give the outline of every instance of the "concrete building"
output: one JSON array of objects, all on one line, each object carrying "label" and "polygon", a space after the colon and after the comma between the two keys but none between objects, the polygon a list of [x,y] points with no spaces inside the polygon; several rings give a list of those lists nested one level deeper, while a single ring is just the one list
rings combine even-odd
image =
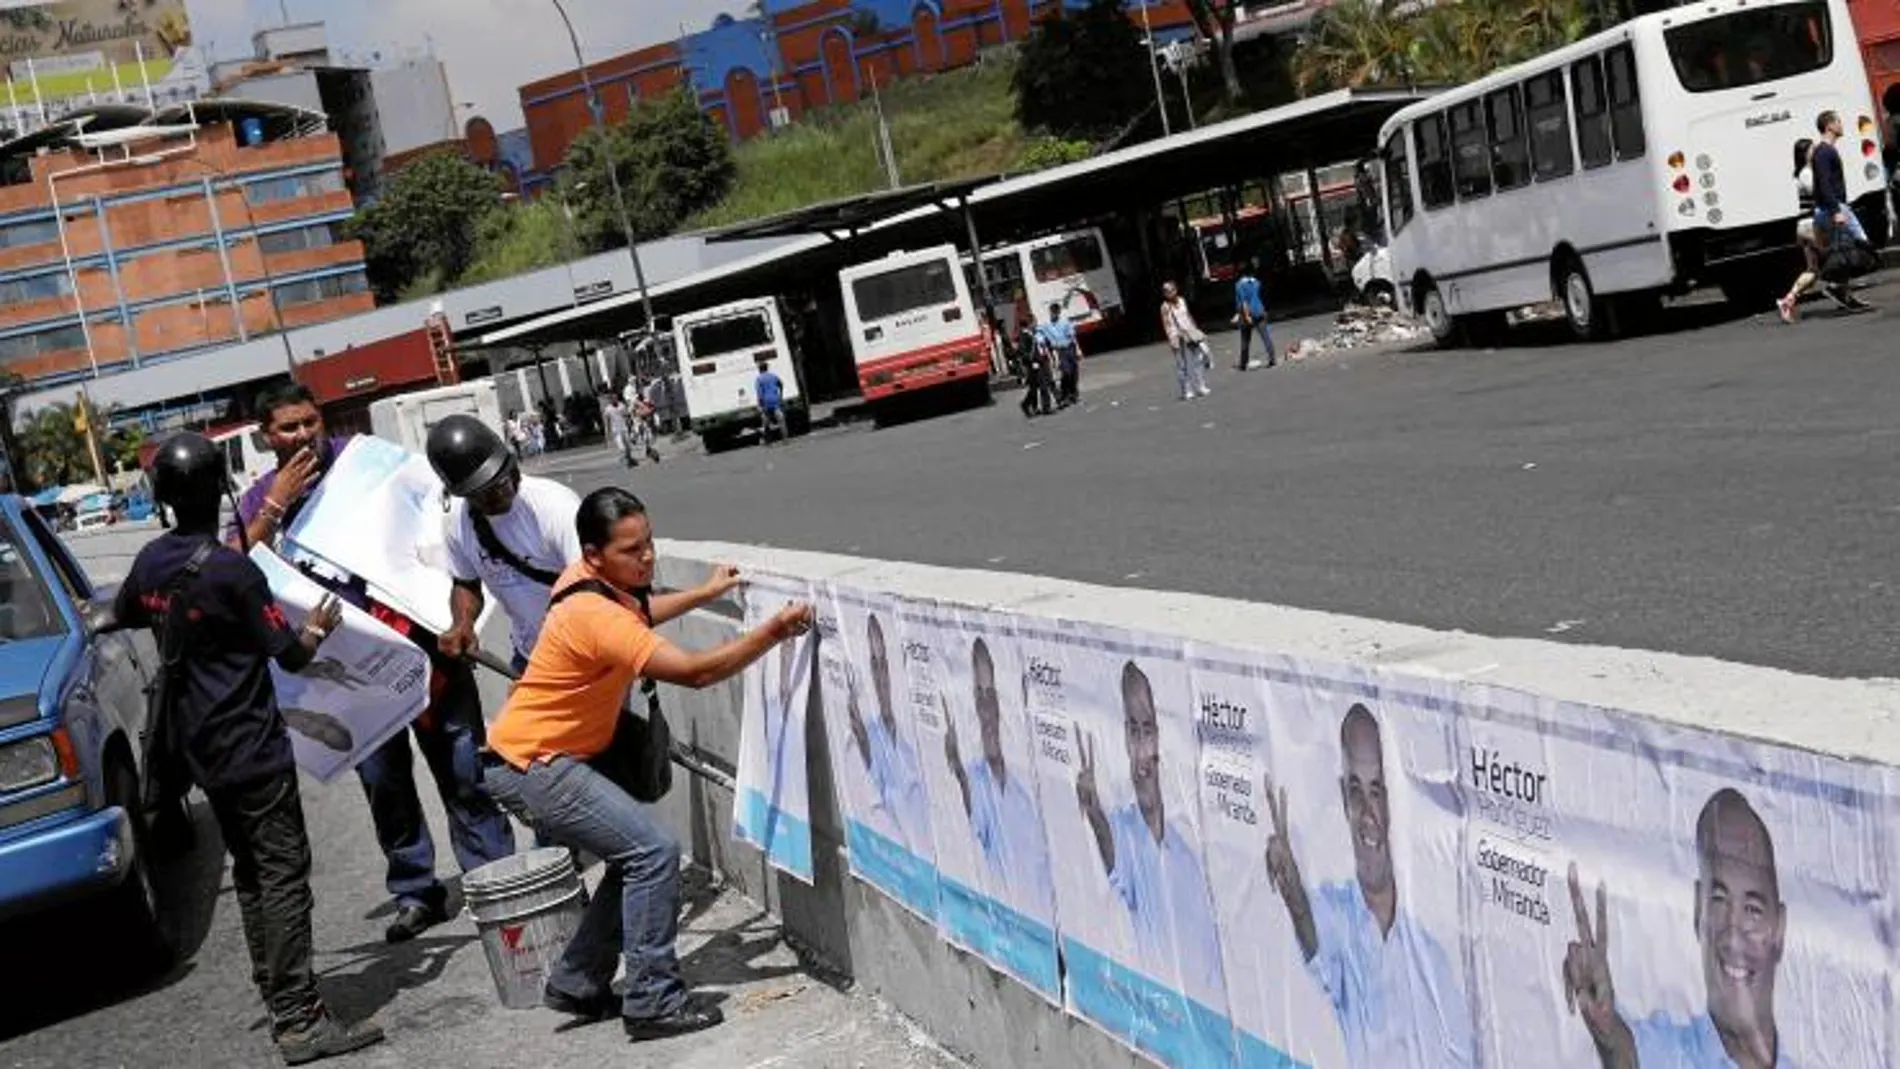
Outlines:
[{"label": "concrete building", "polygon": [[366,67],[341,61],[331,53],[323,23],[305,23],[265,29],[253,36],[254,58],[223,63],[214,68],[213,95],[235,99],[269,101],[324,114],[342,146],[348,188],[359,202],[375,199],[386,179],[405,164],[436,150],[464,151],[445,66],[431,56],[411,56]]},{"label": "concrete building", "polygon": [[343,240],[338,227],[354,210],[343,180],[341,146],[313,113],[274,105],[209,105],[150,111],[113,105],[74,113],[37,134],[0,145],[0,308],[0,366],[39,386],[172,360],[194,351],[371,309],[360,243]]}]

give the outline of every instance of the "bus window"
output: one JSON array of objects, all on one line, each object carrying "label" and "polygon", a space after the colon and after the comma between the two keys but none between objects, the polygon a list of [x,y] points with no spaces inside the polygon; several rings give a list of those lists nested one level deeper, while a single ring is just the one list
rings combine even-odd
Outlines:
[{"label": "bus window", "polygon": [[1663,34],[1671,61],[1681,85],[1690,92],[1698,93],[1750,86],[1803,74],[1827,67],[1832,61],[1832,43],[1828,7],[1820,0],[1811,2],[1743,10],[1670,28]]},{"label": "bus window", "polygon": [[1457,193],[1461,200],[1484,197],[1490,193],[1492,180],[1489,148],[1481,112],[1481,100],[1472,100],[1452,107],[1449,111]]},{"label": "bus window", "polygon": [[861,321],[867,323],[892,318],[917,309],[955,303],[957,295],[951,264],[946,260],[911,265],[889,272],[857,279],[852,283],[854,301]]},{"label": "bus window", "polygon": [[1384,184],[1388,194],[1389,236],[1396,235],[1405,227],[1413,213],[1411,180],[1406,149],[1405,131],[1401,128],[1389,138],[1383,151]]},{"label": "bus window", "polygon": [[1605,66],[1610,123],[1617,160],[1639,159],[1646,149],[1633,49],[1625,43],[1605,52]]},{"label": "bus window", "polygon": [[1503,190],[1517,188],[1530,182],[1528,147],[1525,135],[1521,101],[1515,86],[1494,91],[1485,97],[1485,106],[1493,179],[1496,189]]},{"label": "bus window", "polygon": [[692,356],[696,358],[739,352],[748,352],[772,346],[773,334],[769,319],[762,312],[751,313],[709,320],[691,325],[688,329],[688,347]]},{"label": "bus window", "polygon": [[1586,170],[1611,163],[1613,156],[1601,57],[1591,56],[1571,65],[1579,153]]},{"label": "bus window", "polygon": [[1537,180],[1564,177],[1574,172],[1574,155],[1571,143],[1569,116],[1565,98],[1562,71],[1556,70],[1528,79],[1525,84],[1525,99],[1530,139],[1532,171]]},{"label": "bus window", "polygon": [[1068,277],[1102,269],[1104,262],[1101,246],[1093,233],[1071,236],[1059,243],[1033,249],[1030,254],[1031,263],[1037,282],[1055,282]]},{"label": "bus window", "polygon": [[1437,209],[1452,204],[1455,198],[1451,159],[1444,115],[1439,112],[1418,119],[1414,125],[1420,181],[1421,200],[1427,209]]}]

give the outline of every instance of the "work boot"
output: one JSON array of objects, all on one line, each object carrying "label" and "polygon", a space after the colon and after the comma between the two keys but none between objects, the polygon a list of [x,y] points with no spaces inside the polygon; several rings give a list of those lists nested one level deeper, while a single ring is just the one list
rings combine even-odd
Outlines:
[{"label": "work boot", "polygon": [[635,1042],[679,1036],[707,1029],[723,1022],[723,1013],[718,1006],[699,998],[689,998],[680,1008],[668,1014],[656,1017],[623,1017],[623,1025],[630,1040]]},{"label": "work boot", "polygon": [[445,909],[438,903],[401,905],[396,917],[387,928],[385,933],[386,941],[392,944],[404,943],[412,940],[430,928],[443,923],[449,919]]},{"label": "work boot", "polygon": [[281,1055],[287,1065],[297,1066],[357,1051],[381,1042],[386,1038],[381,1028],[366,1021],[344,1025],[325,1012],[312,1023],[279,1035],[276,1041]]}]

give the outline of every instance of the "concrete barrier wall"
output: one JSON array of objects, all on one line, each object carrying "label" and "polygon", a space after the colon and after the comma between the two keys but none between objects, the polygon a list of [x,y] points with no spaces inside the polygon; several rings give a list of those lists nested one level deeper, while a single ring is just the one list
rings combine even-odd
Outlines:
[{"label": "concrete barrier wall", "polygon": [[[1030,576],[960,570],[725,544],[675,542],[662,545],[661,585],[695,584],[715,562],[921,598],[935,598],[1040,617],[1103,624],[1287,655],[1406,671],[1419,676],[1486,683],[1838,757],[1900,765],[1900,682],[1824,680],[1768,669],[1649,652],[1483,637],[1203,596],[1109,588]],[[689,782],[665,802],[669,818],[698,857],[782,918],[788,936],[920,1022],[934,1039],[979,1065],[1075,1067],[1148,1064],[1089,1025],[1074,1021],[984,963],[943,943],[937,931],[846,873],[841,820],[832,791],[821,696],[814,690],[808,727],[816,883],[809,888],[764,866],[756,850],[731,842],[732,797],[704,782]],[[739,688],[730,684],[701,693],[668,692],[663,699],[676,733],[728,768],[738,755]],[[673,640],[699,648],[735,634],[736,610],[699,613],[670,627]]]}]

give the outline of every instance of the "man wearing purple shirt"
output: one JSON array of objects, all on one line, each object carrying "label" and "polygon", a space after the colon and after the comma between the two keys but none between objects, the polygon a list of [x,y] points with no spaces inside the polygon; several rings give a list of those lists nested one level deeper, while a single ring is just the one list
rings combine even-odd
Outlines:
[{"label": "man wearing purple shirt", "polygon": [[[453,849],[464,873],[515,852],[514,834],[508,819],[480,788],[477,754],[486,736],[476,683],[468,662],[440,654],[437,637],[406,617],[372,600],[362,579],[287,547],[285,557],[319,584],[372,615],[428,652],[432,661],[431,703],[413,724],[415,738],[439,790],[450,822]],[[435,876],[435,848],[415,784],[412,750],[407,735],[398,734],[358,765],[379,843],[388,861],[386,884],[396,903],[397,915],[385,931],[388,942],[405,942],[447,919],[446,890]],[[276,455],[278,467],[260,477],[240,499],[236,523],[243,524],[249,543],[277,546],[280,532],[292,524],[349,439],[328,437],[312,393],[293,382],[266,390],[256,404],[266,439]],[[235,527],[227,533],[236,542]]]}]

